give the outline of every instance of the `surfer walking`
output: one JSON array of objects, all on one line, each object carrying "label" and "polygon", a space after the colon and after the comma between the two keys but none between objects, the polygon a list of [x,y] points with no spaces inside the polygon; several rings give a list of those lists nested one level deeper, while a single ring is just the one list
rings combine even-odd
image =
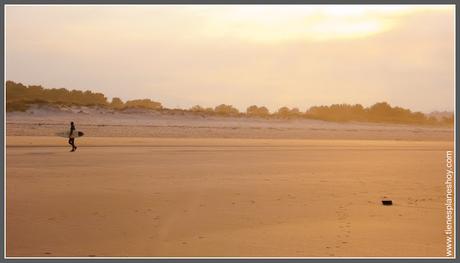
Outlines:
[{"label": "surfer walking", "polygon": [[75,144],[74,140],[76,136],[75,137],[76,129],[73,121],[72,123],[71,121],[70,126],[69,139],[68,143],[72,146],[72,148],[71,152],[73,152],[77,149],[77,145],[76,147]]}]

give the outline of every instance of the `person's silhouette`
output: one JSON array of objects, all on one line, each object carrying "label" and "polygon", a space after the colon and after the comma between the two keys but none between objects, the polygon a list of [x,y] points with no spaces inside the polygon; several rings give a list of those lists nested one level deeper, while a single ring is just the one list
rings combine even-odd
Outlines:
[{"label": "person's silhouette", "polygon": [[75,122],[72,122],[70,123],[71,127],[70,125],[69,139],[68,143],[72,146],[71,152],[74,152],[77,148],[77,146],[75,146],[75,142],[74,140],[76,136],[76,129],[74,123]]}]

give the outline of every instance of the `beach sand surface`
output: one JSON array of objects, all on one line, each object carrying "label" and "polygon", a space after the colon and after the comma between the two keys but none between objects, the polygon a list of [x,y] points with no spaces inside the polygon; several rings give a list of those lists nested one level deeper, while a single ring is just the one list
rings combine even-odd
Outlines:
[{"label": "beach sand surface", "polygon": [[155,138],[216,138],[273,139],[324,139],[375,140],[448,141],[452,141],[454,135],[452,127],[423,126],[400,124],[353,122],[331,122],[308,119],[272,119],[237,117],[204,116],[193,114],[175,115],[146,111],[126,113],[86,107],[82,109],[54,110],[47,108],[33,108],[26,112],[7,112],[7,119],[6,132],[8,136],[56,136],[56,134],[68,131],[70,121],[74,121],[78,130],[83,131],[87,137],[132,137]]},{"label": "beach sand surface", "polygon": [[[78,150],[71,154],[65,138],[41,136],[7,136],[7,203],[6,253],[8,257],[21,256],[56,257],[61,256],[83,256],[210,257],[388,257],[445,257],[445,159],[447,150],[453,150],[453,141],[361,140],[228,139],[111,137],[85,137],[77,139]],[[380,201],[385,198],[393,200],[394,206],[383,206]]]}]

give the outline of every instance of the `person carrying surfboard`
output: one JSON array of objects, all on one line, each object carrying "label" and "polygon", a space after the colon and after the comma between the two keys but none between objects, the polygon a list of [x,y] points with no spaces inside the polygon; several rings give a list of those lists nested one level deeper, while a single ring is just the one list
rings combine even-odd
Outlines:
[{"label": "person carrying surfboard", "polygon": [[76,133],[76,129],[74,123],[75,122],[72,122],[70,123],[71,127],[70,125],[69,139],[68,143],[72,146],[72,150],[69,152],[73,152],[77,149],[77,145],[76,147],[75,144],[74,140],[76,136],[74,133]]}]

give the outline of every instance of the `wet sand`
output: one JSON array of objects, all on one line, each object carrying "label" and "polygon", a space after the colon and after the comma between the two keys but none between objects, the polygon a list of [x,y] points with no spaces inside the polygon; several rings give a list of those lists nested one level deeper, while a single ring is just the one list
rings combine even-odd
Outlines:
[{"label": "wet sand", "polygon": [[[169,139],[84,137],[76,141],[80,147],[76,153],[69,153],[65,138],[51,137],[7,136],[7,256],[227,256],[250,257],[288,256],[293,257],[420,256],[445,257],[445,185],[445,151],[453,149],[453,141],[329,140],[213,139],[173,138]],[[380,202],[385,197],[394,200],[394,206],[382,206]]]}]

